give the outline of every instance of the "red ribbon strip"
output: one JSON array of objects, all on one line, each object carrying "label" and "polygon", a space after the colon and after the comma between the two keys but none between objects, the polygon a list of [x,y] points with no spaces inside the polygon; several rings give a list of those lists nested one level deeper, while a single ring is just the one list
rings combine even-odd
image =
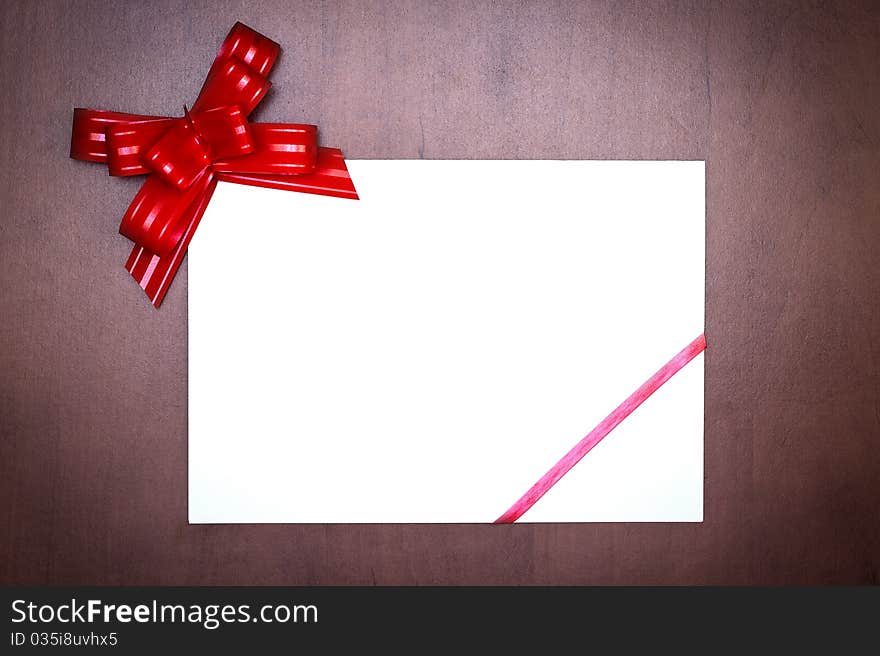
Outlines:
[{"label": "red ribbon strip", "polygon": [[516,502],[493,523],[499,524],[513,523],[525,513],[593,448],[637,408],[673,376],[707,347],[704,335],[700,335],[652,376],[568,452]]},{"label": "red ribbon strip", "polygon": [[[281,50],[278,44],[241,23],[236,23],[223,43],[193,107],[178,119],[78,108],[74,110],[70,156],[74,159],[107,164],[111,176],[149,175],[123,217],[119,232],[136,243],[125,266],[158,309],[173,279],[218,181],[353,199],[358,198],[340,150],[319,147],[316,125],[247,122],[247,118],[271,87],[267,77]],[[241,230],[249,229],[242,219]]]}]

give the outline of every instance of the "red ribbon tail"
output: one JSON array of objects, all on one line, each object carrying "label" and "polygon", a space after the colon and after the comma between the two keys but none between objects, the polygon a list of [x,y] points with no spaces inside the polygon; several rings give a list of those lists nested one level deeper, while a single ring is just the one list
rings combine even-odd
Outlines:
[{"label": "red ribbon tail", "polygon": [[215,178],[187,209],[183,217],[186,227],[180,239],[171,252],[164,256],[159,256],[141,245],[136,244],[127,261],[125,267],[145,292],[155,308],[159,308],[182,262],[195,231],[207,207],[217,183]]},{"label": "red ribbon tail", "polygon": [[300,175],[272,175],[253,173],[220,172],[217,176],[218,180],[253,186],[354,199],[358,199],[358,195],[349,173],[341,150],[321,147],[318,151],[314,172]]}]

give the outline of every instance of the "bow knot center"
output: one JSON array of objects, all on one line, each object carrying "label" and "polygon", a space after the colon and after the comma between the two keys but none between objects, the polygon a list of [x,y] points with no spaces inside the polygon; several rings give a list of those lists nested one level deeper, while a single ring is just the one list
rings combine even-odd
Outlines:
[{"label": "bow knot center", "polygon": [[214,161],[239,157],[254,152],[255,144],[246,116],[238,105],[230,105],[192,113],[185,107],[183,117],[177,120],[143,156],[144,164],[167,182],[180,189],[187,189],[207,170]]}]

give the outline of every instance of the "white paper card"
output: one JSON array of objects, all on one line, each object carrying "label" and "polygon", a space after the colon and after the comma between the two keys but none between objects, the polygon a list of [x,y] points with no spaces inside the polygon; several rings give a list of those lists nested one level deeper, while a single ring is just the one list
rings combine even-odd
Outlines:
[{"label": "white paper card", "polygon": [[[704,163],[693,161],[348,161],[361,201],[220,183],[189,250],[189,520],[193,523],[362,523],[493,522],[605,416],[704,330]],[[703,355],[681,370],[598,445],[518,521],[522,522],[703,521]]]}]

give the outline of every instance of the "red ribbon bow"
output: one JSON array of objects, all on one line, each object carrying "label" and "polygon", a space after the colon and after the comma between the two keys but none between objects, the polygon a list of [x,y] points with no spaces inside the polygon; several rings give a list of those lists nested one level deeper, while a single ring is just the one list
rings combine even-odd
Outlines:
[{"label": "red ribbon bow", "polygon": [[247,117],[271,88],[267,76],[279,53],[281,46],[241,23],[236,23],[223,43],[195,103],[180,119],[76,108],[74,114],[70,156],[75,159],[108,164],[110,175],[124,176],[150,174],[122,218],[120,232],[136,244],[125,266],[145,291],[155,307],[159,307],[178,268],[218,181],[356,199],[357,195],[340,150],[318,147],[317,127],[312,125],[271,123],[249,123]]}]

